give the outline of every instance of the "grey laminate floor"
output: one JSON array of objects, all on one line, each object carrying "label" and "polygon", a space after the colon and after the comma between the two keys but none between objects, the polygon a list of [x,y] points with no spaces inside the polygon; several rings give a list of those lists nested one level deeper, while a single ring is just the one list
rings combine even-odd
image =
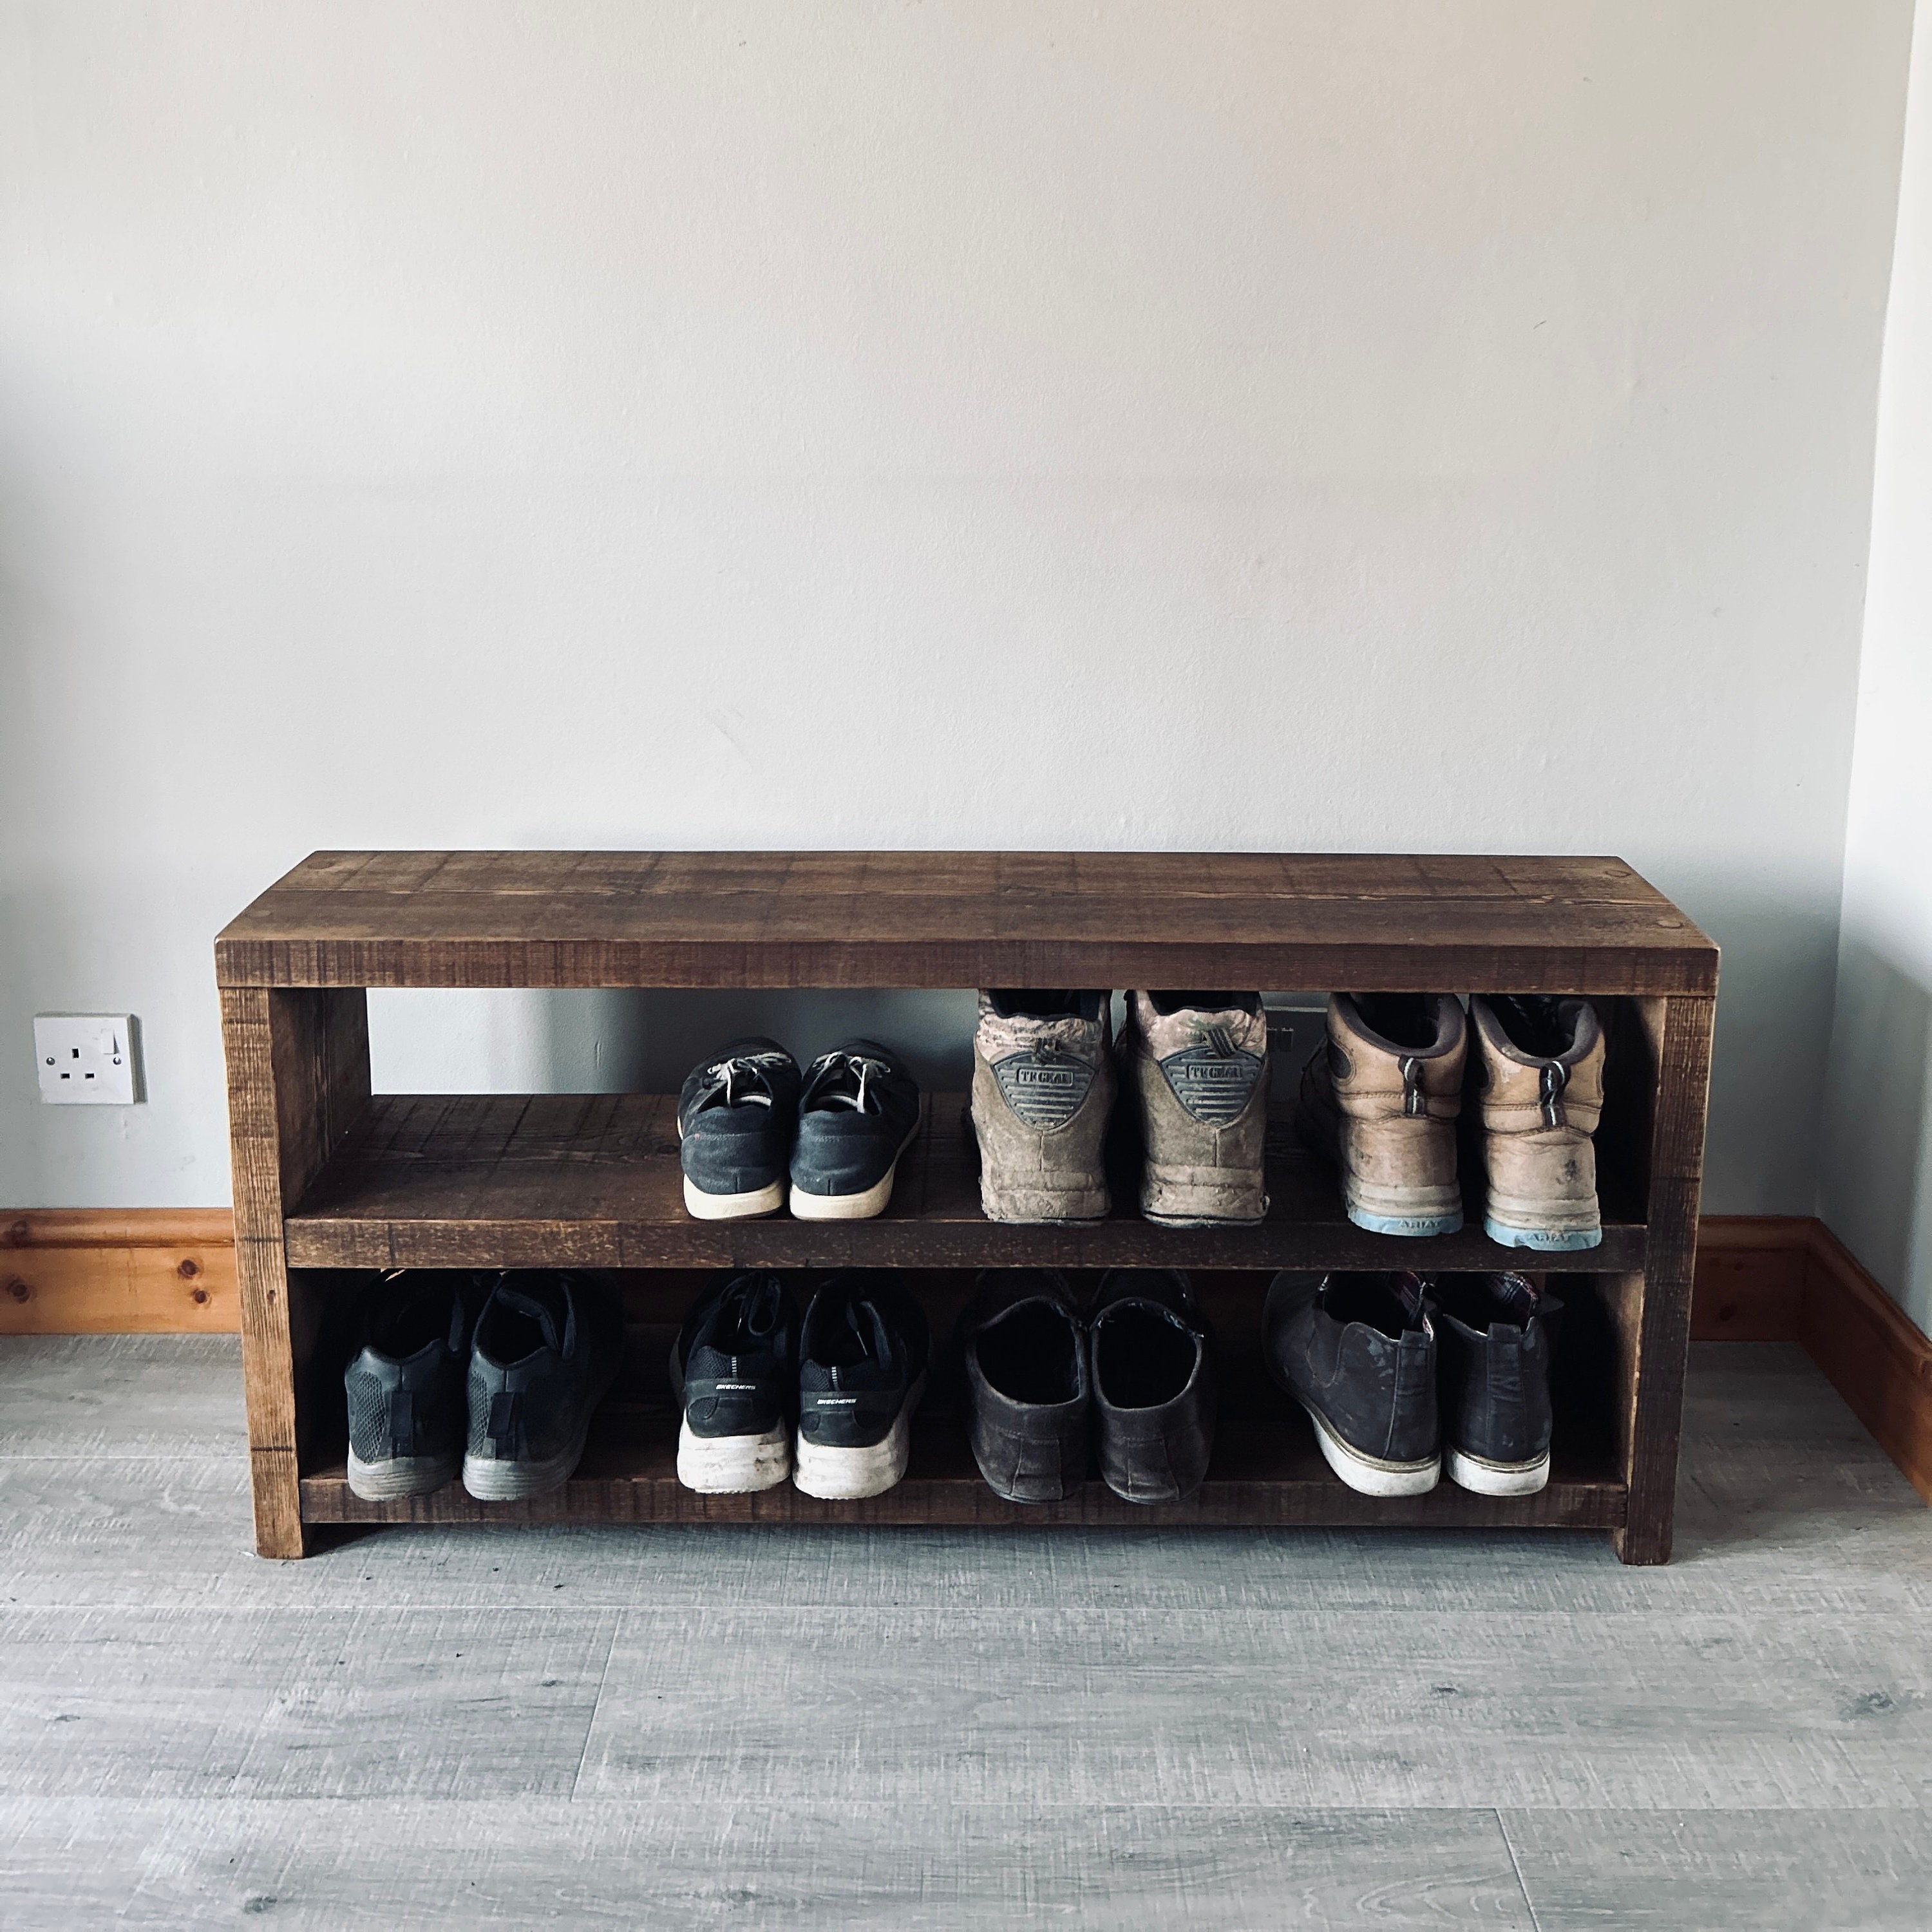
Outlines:
[{"label": "grey laminate floor", "polygon": [[1594,1536],[746,1531],[392,1531],[286,1567],[250,1555],[236,1353],[226,1342],[128,1339],[0,1342],[0,1923],[9,1928],[94,1924],[867,1926],[1425,1925],[1922,1928],[1932,1923],[1932,1517],[1796,1350],[1726,1344],[1700,1352],[1692,1383],[1676,1563],[1627,1571]]}]

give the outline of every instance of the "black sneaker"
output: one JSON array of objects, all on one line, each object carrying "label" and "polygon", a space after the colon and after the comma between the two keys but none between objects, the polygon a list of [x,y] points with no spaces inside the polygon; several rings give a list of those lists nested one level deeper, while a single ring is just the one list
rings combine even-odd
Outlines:
[{"label": "black sneaker", "polygon": [[1448,1473],[1454,1483],[1478,1493],[1497,1496],[1528,1496],[1542,1490],[1549,1481],[1552,1424],[1550,1367],[1562,1301],[1514,1273],[1437,1277],[1430,1290],[1440,1336],[1440,1404]]},{"label": "black sneaker", "polygon": [[781,1045],[761,1036],[734,1040],[687,1076],[680,1093],[678,1118],[685,1204],[692,1216],[710,1220],[743,1218],[774,1213],[784,1204],[785,1183],[795,1132],[801,1078],[796,1062]]},{"label": "black sneaker", "polygon": [[797,1392],[799,1316],[795,1300],[782,1276],[771,1273],[746,1273],[729,1278],[703,1295],[689,1312],[670,1358],[671,1386],[682,1412],[676,1466],[682,1486],[703,1494],[744,1494],[777,1486],[791,1472],[791,1431]]},{"label": "black sneaker", "polygon": [[883,1494],[903,1479],[909,1459],[910,1420],[926,1387],[930,1330],[924,1310],[890,1270],[850,1270],[830,1277],[814,1294],[804,1317],[800,1345],[799,1414],[794,1482],[802,1492],[824,1499],[853,1499]]},{"label": "black sneaker", "polygon": [[1089,1368],[1086,1335],[1073,1296],[1064,1276],[1055,1269],[986,1270],[977,1277],[975,1294],[960,1316],[955,1336],[963,1358],[964,1396],[971,1447],[983,1478],[998,1495],[1010,1502],[1041,1502],[1063,1500],[1084,1484],[1088,1466]]},{"label": "black sneaker", "polygon": [[1088,1334],[1101,1473],[1108,1487],[1124,1500],[1138,1503],[1177,1502],[1192,1496],[1204,1479],[1212,1448],[1216,1401],[1216,1380],[1207,1327],[1186,1275],[1178,1270],[1114,1269],[1103,1276],[1090,1313]]},{"label": "black sneaker", "polygon": [[470,1434],[462,1472],[465,1488],[479,1501],[507,1501],[540,1496],[563,1485],[582,1458],[592,1412],[617,1376],[622,1350],[622,1313],[614,1288],[598,1277],[583,1273],[530,1270],[500,1275],[477,1322],[467,1379]]},{"label": "black sneaker", "polygon": [[1440,1476],[1435,1336],[1425,1277],[1413,1273],[1348,1273],[1318,1277],[1283,1273],[1270,1286],[1264,1310],[1266,1355],[1270,1374],[1310,1414],[1322,1454],[1335,1473],[1350,1487],[1370,1496],[1393,1497],[1426,1492],[1436,1486]]},{"label": "black sneaker", "polygon": [[920,1112],[919,1085],[896,1054],[874,1042],[855,1039],[813,1061],[806,1072],[790,1165],[790,1209],[797,1217],[818,1221],[869,1218],[881,1213],[890,1199],[897,1162],[918,1129]]},{"label": "black sneaker", "polygon": [[455,1479],[462,1466],[466,1414],[464,1388],[472,1311],[480,1298],[472,1275],[446,1271],[404,1270],[388,1272],[370,1293],[363,1313],[362,1347],[344,1371],[350,1432],[346,1478],[354,1494],[368,1501],[382,1501],[428,1493]]}]

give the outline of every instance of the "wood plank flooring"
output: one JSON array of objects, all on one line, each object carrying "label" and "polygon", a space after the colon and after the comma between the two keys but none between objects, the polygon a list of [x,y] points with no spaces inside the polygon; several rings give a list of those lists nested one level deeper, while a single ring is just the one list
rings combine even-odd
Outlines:
[{"label": "wood plank flooring", "polygon": [[297,1565],[250,1555],[236,1346],[230,1338],[89,1337],[0,1343],[0,1919],[10,1928],[100,1924],[840,1926],[1436,1925],[1917,1928],[1932,1877],[1932,1516],[1796,1348],[1738,1343],[1702,1346],[1690,1384],[1675,1562],[1627,1570],[1599,1539],[1550,1532],[1010,1531],[737,1528],[399,1529],[358,1537]]}]

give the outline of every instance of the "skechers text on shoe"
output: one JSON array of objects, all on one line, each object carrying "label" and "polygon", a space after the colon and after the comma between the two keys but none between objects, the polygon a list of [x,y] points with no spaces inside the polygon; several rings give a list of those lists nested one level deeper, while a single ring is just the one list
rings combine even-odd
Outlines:
[{"label": "skechers text on shoe", "polygon": [[791,1055],[775,1040],[752,1036],[732,1042],[688,1075],[680,1095],[678,1120],[685,1204],[694,1217],[708,1220],[746,1218],[774,1213],[782,1207],[796,1122],[801,1075]]},{"label": "skechers text on shoe", "polygon": [[674,1346],[670,1361],[671,1386],[681,1412],[676,1466],[680,1483],[694,1492],[712,1494],[749,1493],[776,1486],[790,1474],[798,1381],[798,1311],[794,1297],[782,1276],[748,1272],[730,1277],[704,1294],[690,1312]]}]

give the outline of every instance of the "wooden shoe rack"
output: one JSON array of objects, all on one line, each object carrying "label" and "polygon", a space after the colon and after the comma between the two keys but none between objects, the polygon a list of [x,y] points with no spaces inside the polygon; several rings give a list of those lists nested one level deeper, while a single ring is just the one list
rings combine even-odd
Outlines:
[{"label": "wooden shoe rack", "polygon": [[[1616,859],[1090,854],[370,853],[316,854],[257,899],[216,941],[228,1077],[249,1438],[258,1546],[265,1556],[298,1557],[318,1525],[493,1520],[1578,1528],[1607,1530],[1625,1562],[1660,1564],[1669,1556],[1718,952],[1689,919]],[[966,988],[986,986],[1580,992],[1597,1001],[1610,1035],[1607,1102],[1598,1142],[1606,1234],[1596,1250],[1537,1257],[1497,1247],[1481,1234],[1479,1198],[1460,1234],[1419,1241],[1363,1233],[1343,1218],[1333,1175],[1298,1149],[1284,1119],[1269,1140],[1270,1218],[1259,1228],[1170,1231],[1138,1219],[1127,1188],[1112,1219],[1084,1228],[995,1226],[982,1218],[963,1095],[933,1094],[886,1214],[866,1222],[694,1222],[681,1207],[674,1097],[657,1095],[442,1097],[371,1094],[365,988]],[[664,1360],[670,1331],[707,1270],[884,1265],[916,1270],[940,1338],[979,1267],[1174,1264],[1193,1270],[1220,1342],[1224,1393],[1214,1468],[1193,1502],[1150,1508],[1122,1503],[1096,1480],[1061,1504],[1014,1506],[986,1488],[943,1396],[920,1414],[908,1480],[867,1502],[824,1503],[786,1486],[751,1497],[700,1497],[678,1485]],[[1543,1269],[1564,1298],[1552,1480],[1536,1497],[1490,1499],[1444,1484],[1420,1498],[1372,1500],[1342,1486],[1322,1463],[1305,1420],[1261,1370],[1258,1318],[1270,1272],[1342,1266]],[[344,1474],[343,1312],[372,1269],[571,1264],[626,1270],[627,1362],[576,1477],[538,1504],[479,1504],[459,1486],[397,1504],[357,1499]]]}]

